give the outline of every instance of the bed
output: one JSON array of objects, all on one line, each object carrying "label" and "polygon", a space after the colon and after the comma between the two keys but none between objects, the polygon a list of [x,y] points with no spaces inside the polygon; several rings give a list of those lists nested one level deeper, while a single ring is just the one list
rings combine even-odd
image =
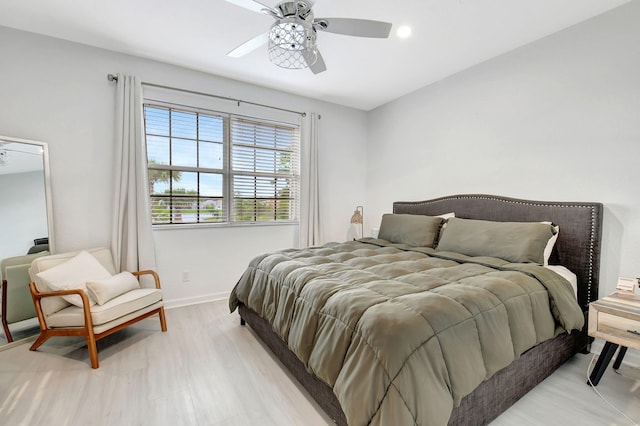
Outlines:
[{"label": "bed", "polygon": [[[382,237],[262,255],[252,261],[230,297],[231,310],[239,309],[242,324],[247,323],[319,403],[336,424],[487,424],[589,343],[583,321],[590,301],[597,300],[602,216],[601,203],[533,201],[477,194],[451,196],[417,202],[394,202],[392,215],[383,219]],[[577,288],[542,266],[543,260],[522,260],[522,253],[505,255],[508,259],[456,251],[461,235],[475,225],[492,228],[496,223],[501,234],[505,226],[528,227],[538,235],[549,227],[556,240],[548,257],[549,264],[562,265],[575,274]],[[420,232],[409,232],[396,241],[398,227],[389,227],[390,220],[428,222],[437,228],[436,248],[420,246]],[[456,217],[447,220],[434,218],[452,212]]]}]

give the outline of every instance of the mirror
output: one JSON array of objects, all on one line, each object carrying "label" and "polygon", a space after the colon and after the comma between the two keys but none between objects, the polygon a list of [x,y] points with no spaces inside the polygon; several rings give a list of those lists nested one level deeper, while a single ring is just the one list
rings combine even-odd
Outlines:
[{"label": "mirror", "polygon": [[[31,253],[47,251],[54,252],[50,185],[47,143],[43,142],[0,136],[0,260],[21,256]],[[0,349],[8,343],[5,329],[6,325],[15,343],[38,333],[38,322],[36,318],[23,313],[31,311],[27,308],[34,306],[27,289],[26,294],[23,287],[17,289],[10,285],[3,285],[3,291],[0,295],[3,306],[0,316],[6,314],[0,332]],[[3,268],[0,272],[4,281],[14,273],[24,273],[24,270],[11,270]]]}]

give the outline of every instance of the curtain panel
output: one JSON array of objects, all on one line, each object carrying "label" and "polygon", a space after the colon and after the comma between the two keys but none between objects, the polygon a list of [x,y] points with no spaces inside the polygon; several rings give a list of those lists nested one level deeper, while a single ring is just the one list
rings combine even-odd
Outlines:
[{"label": "curtain panel", "polygon": [[303,137],[301,149],[301,194],[299,230],[299,247],[304,247],[322,244],[322,233],[320,215],[319,181],[318,166],[318,152],[319,126],[320,116],[316,113],[309,113],[305,118],[303,122]]},{"label": "curtain panel", "polygon": [[120,271],[131,271],[149,269],[156,269],[156,264],[150,213],[148,179],[146,167],[146,149],[143,126],[142,88],[140,80],[133,76],[118,74],[116,104],[115,153],[114,160],[115,174],[113,206],[112,242],[111,247],[116,269]]}]

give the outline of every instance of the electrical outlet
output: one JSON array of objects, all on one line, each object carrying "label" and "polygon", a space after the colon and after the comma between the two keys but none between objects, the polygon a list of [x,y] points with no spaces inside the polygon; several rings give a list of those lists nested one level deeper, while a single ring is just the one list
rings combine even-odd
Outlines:
[{"label": "electrical outlet", "polygon": [[191,281],[191,276],[190,271],[186,270],[184,270],[182,274],[182,281],[183,283],[187,283]]}]

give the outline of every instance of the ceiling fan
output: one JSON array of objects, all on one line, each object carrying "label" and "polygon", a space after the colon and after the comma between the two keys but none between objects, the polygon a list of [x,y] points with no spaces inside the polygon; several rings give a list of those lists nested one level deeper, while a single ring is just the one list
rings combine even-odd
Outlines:
[{"label": "ceiling fan", "polygon": [[309,68],[315,75],[328,69],[317,47],[317,31],[322,31],[351,36],[378,38],[387,38],[390,32],[392,24],[385,22],[361,19],[341,18],[315,18],[312,8],[316,0],[283,0],[273,7],[264,4],[257,0],[225,0],[228,2],[256,12],[263,13],[273,17],[275,22],[266,33],[261,34],[251,39],[230,51],[227,55],[233,57],[241,57],[268,43],[268,51],[270,60],[275,64],[285,68],[296,69]]}]

